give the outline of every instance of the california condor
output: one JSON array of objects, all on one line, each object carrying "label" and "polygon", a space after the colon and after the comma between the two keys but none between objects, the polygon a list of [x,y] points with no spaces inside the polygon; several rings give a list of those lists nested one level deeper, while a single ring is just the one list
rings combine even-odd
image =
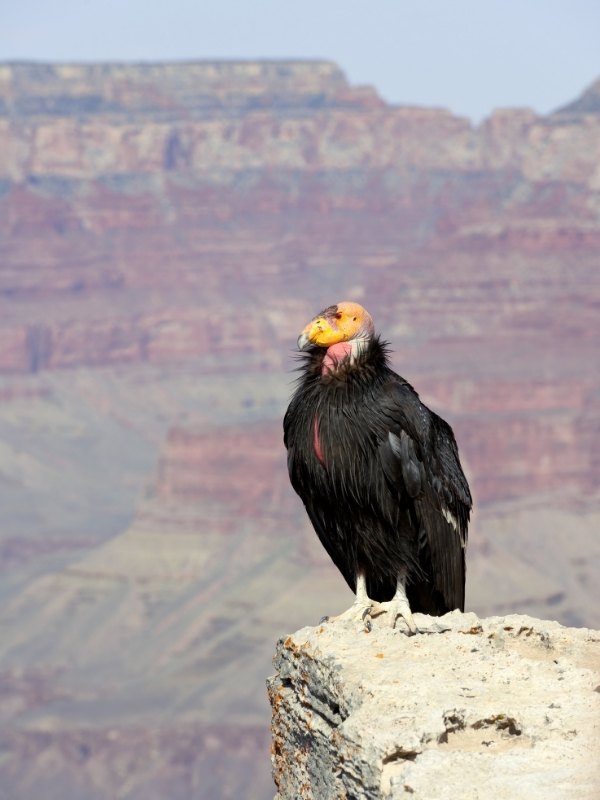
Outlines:
[{"label": "california condor", "polygon": [[288,469],[292,485],[302,500],[319,539],[357,598],[345,615],[363,621],[366,629],[371,630],[371,618],[389,611],[392,627],[401,616],[412,634],[417,631],[412,612],[441,615],[453,609],[464,610],[465,578],[465,553],[472,500],[451,426],[422,403],[413,387],[389,367],[387,346],[375,332],[372,318],[362,306],[352,302],[342,302],[325,309],[306,326],[297,341],[304,360],[298,385],[284,418],[284,440],[288,453]]}]

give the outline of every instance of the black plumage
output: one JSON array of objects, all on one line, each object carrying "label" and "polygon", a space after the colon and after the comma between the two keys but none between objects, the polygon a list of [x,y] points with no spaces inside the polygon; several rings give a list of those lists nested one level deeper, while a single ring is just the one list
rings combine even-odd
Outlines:
[{"label": "black plumage", "polygon": [[284,419],[284,439],[288,452],[288,466],[291,483],[302,500],[320,541],[354,592],[358,573],[365,575],[368,597],[378,602],[392,599],[399,575],[406,576],[406,594],[412,610],[437,615],[456,608],[464,610],[465,572],[465,551],[469,517],[472,502],[468,484],[461,467],[455,438],[450,426],[421,402],[415,390],[389,367],[385,344],[373,335],[352,359],[349,355],[331,370],[324,367],[327,349],[311,346],[302,356],[301,377]]}]

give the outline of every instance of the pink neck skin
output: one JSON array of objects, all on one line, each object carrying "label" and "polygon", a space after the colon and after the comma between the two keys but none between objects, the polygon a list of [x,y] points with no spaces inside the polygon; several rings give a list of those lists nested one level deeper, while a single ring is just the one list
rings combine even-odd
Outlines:
[{"label": "pink neck skin", "polygon": [[353,351],[352,342],[339,342],[339,343],[332,345],[328,348],[322,363],[322,374],[329,372],[335,372],[342,361],[346,358],[351,356]]}]

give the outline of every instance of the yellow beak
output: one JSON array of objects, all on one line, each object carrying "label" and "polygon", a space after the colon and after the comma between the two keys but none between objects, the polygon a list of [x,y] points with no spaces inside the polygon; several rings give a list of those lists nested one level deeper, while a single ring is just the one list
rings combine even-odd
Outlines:
[{"label": "yellow beak", "polygon": [[342,330],[333,327],[329,321],[323,317],[316,317],[303,330],[298,339],[298,349],[303,350],[312,344],[323,347],[328,347],[346,339]]}]

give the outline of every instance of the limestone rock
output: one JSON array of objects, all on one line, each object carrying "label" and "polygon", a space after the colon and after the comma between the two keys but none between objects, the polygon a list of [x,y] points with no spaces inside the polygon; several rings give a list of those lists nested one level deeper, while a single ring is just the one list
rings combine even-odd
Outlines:
[{"label": "limestone rock", "polygon": [[472,613],[453,612],[439,619],[415,615],[422,634],[411,638],[403,634],[401,621],[394,631],[380,617],[369,635],[349,622],[336,621],[301,630],[278,644],[275,660],[277,674],[268,681],[273,714],[272,760],[279,800],[302,798],[400,798],[408,795],[425,800],[452,798],[507,798],[598,798],[600,787],[600,631],[571,628],[521,615],[480,619]]}]

